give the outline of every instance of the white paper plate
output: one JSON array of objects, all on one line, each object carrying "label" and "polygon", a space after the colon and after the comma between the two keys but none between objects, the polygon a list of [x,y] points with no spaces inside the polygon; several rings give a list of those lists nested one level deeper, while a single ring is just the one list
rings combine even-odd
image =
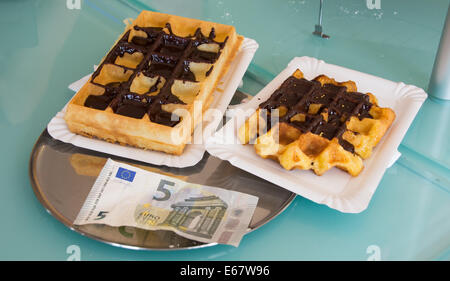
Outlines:
[{"label": "white paper plate", "polygon": [[[63,118],[65,114],[66,108],[65,106],[50,122],[47,127],[49,134],[54,138],[67,143],[70,143],[76,146],[101,152],[144,162],[157,165],[163,165],[180,168],[192,166],[198,163],[203,157],[205,150],[205,144],[188,144],[185,149],[183,155],[177,156],[155,151],[145,150],[132,147],[109,143],[98,139],[92,139],[70,132]],[[240,50],[231,64],[227,73],[219,83],[218,88],[214,93],[214,99],[210,108],[220,110],[223,115],[246,71],[258,47],[257,41],[245,37]],[[205,141],[212,135],[219,124],[222,120],[222,116],[216,116],[209,121],[205,121],[203,125],[203,131],[195,130],[193,134],[197,134],[195,139],[201,139],[200,133]],[[77,91],[88,81],[91,75],[88,75],[68,87]]]},{"label": "white paper plate", "polygon": [[[371,157],[364,161],[364,169],[358,177],[352,177],[347,173],[336,168],[331,169],[322,176],[317,176],[311,171],[296,170],[288,171],[284,169],[275,161],[261,158],[255,153],[253,145],[241,145],[238,140],[235,128],[239,128],[243,122],[234,116],[226,125],[209,139],[207,143],[207,151],[211,154],[224,160],[228,160],[233,165],[247,171],[318,203],[326,205],[341,212],[358,213],[366,209],[385,171],[399,156],[397,149],[414,118],[427,96],[424,90],[414,86],[394,82],[346,68],[326,63],[324,61],[309,57],[298,57],[293,59],[285,69],[250,101],[239,108],[254,111],[260,103],[268,99],[275,90],[299,67],[303,73],[306,79],[312,79],[321,74],[327,75],[341,81],[354,80],[360,92],[372,92],[378,99],[380,106],[392,108],[396,114],[396,119],[386,134],[374,150]],[[233,126],[234,122],[238,126]]]}]

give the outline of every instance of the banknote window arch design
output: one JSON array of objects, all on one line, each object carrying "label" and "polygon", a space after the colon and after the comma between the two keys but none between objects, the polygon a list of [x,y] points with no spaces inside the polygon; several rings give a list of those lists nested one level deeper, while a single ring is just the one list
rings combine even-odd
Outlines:
[{"label": "banknote window arch design", "polygon": [[203,197],[191,197],[176,203],[171,206],[173,209],[169,215],[162,224],[174,227],[184,232],[201,237],[208,238],[212,238],[221,222],[228,207],[226,203],[217,196],[207,196]]}]

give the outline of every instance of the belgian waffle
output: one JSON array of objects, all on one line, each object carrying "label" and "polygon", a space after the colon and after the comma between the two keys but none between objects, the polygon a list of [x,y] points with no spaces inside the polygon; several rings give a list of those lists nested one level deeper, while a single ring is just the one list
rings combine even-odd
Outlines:
[{"label": "belgian waffle", "polygon": [[285,169],[290,170],[295,168],[304,170],[312,169],[317,175],[321,175],[334,166],[346,171],[353,176],[357,176],[363,169],[363,159],[370,157],[372,150],[381,139],[395,118],[395,113],[389,108],[379,108],[376,97],[370,93],[364,94],[358,92],[354,81],[338,82],[322,74],[311,81],[303,79],[303,73],[298,69],[273,93],[267,101],[263,102],[251,117],[239,129],[238,136],[243,145],[254,141],[254,146],[257,154],[264,158],[270,158],[278,161]]},{"label": "belgian waffle", "polygon": [[212,94],[220,79],[227,71],[232,60],[240,47],[243,37],[236,34],[234,27],[220,24],[153,12],[143,11],[132,24],[128,26],[101,63],[90,79],[69,103],[65,117],[68,127],[72,132],[90,137],[96,137],[111,142],[180,155],[190,138],[195,126],[201,121],[202,112],[207,109],[212,99]]}]

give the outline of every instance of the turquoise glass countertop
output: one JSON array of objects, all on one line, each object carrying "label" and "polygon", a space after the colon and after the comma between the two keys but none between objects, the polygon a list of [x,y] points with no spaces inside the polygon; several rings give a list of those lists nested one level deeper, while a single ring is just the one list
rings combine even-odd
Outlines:
[{"label": "turquoise glass countertop", "polygon": [[380,0],[381,8],[368,9],[367,1],[324,1],[323,32],[331,36],[328,40],[313,36],[312,32],[318,19],[319,0],[214,0],[144,0],[138,1],[82,0],[79,9],[59,0],[9,0],[0,2],[0,119],[2,155],[0,159],[0,217],[3,224],[0,234],[0,260],[65,260],[69,258],[71,245],[79,246],[82,260],[353,260],[381,259],[386,260],[450,260],[450,254],[450,125],[450,102],[427,98],[399,148],[402,156],[385,174],[367,210],[359,214],[344,214],[298,196],[283,213],[259,229],[245,236],[238,248],[222,245],[200,249],[165,252],[157,251],[137,251],[118,248],[95,241],[71,231],[46,212],[33,193],[28,175],[28,164],[33,145],[50,120],[74,94],[66,88],[70,83],[91,72],[94,64],[98,63],[124,28],[123,19],[137,16],[141,9],[146,9],[234,25],[240,34],[256,40],[261,45],[245,76],[242,91],[254,95],[296,56],[312,56],[337,65],[427,89],[449,2],[445,0],[422,1]]}]

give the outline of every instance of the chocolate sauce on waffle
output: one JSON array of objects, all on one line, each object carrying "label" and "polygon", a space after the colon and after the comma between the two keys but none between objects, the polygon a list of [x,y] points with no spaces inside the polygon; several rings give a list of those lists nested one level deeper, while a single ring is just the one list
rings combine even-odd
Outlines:
[{"label": "chocolate sauce on waffle", "polygon": [[[147,37],[134,36],[130,42],[129,37],[131,32],[129,31],[118,41],[92,76],[91,83],[106,89],[102,95],[89,95],[85,101],[84,106],[101,110],[111,107],[114,113],[134,118],[140,119],[147,113],[152,122],[172,127],[179,123],[181,119],[162,109],[164,104],[185,104],[170,91],[175,80],[191,81],[196,82],[195,76],[189,69],[189,62],[199,62],[213,64],[219,57],[228,38],[223,42],[215,42],[215,29],[212,28],[208,37],[204,36],[199,27],[193,35],[183,37],[175,35],[172,30],[171,26],[168,22],[164,28],[170,33],[159,27],[144,27],[134,26],[133,30],[144,32]],[[111,83],[107,85],[102,85],[93,81],[100,74],[102,67],[106,64],[113,64],[127,71],[132,69],[133,73],[127,81],[122,83]],[[148,77],[165,77],[165,83],[156,95],[155,94],[162,79],[158,78],[155,84],[150,88],[148,92],[141,95],[131,92],[130,89],[133,79],[140,73]],[[132,54],[138,52],[142,53],[144,58],[135,69],[115,64],[117,57],[123,57],[125,53]],[[219,53],[202,51],[197,48],[199,45],[212,43],[219,44]],[[212,66],[205,76],[209,76],[213,68]]]},{"label": "chocolate sauce on waffle", "polygon": [[[353,116],[360,118],[373,118],[369,113],[372,103],[370,103],[368,95],[362,93],[352,92],[347,92],[346,86],[339,86],[332,84],[326,84],[322,86],[319,82],[314,80],[310,81],[303,78],[298,78],[291,76],[273,93],[269,99],[260,105],[260,108],[270,111],[284,106],[287,110],[286,114],[279,118],[279,122],[285,122],[298,129],[303,133],[310,132],[321,136],[330,140],[334,138],[338,139],[340,145],[346,150],[354,153],[354,146],[350,143],[343,139],[342,135],[346,130],[346,122]],[[303,122],[293,117],[301,113],[304,117]],[[310,112],[311,105],[318,107],[317,112]],[[270,118],[268,118],[268,129],[275,124],[270,124]],[[327,120],[323,117],[327,115]]]}]

